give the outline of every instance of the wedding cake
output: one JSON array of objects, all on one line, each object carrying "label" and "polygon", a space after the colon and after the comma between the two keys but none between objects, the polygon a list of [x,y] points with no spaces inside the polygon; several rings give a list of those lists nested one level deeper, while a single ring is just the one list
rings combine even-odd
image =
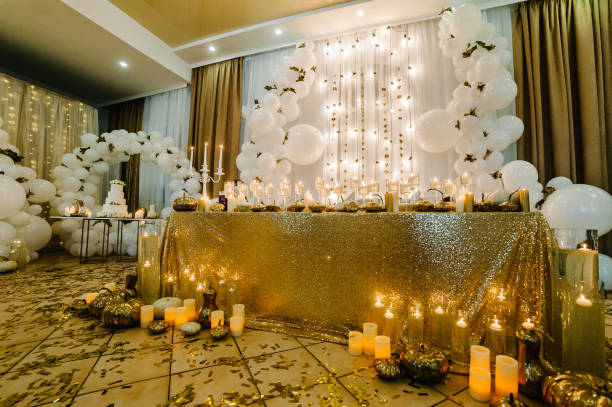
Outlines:
[{"label": "wedding cake", "polygon": [[124,196],[123,188],[125,184],[119,180],[111,180],[110,183],[110,189],[107,195],[105,203],[103,205],[103,211],[106,216],[113,217],[128,217],[128,210]]}]

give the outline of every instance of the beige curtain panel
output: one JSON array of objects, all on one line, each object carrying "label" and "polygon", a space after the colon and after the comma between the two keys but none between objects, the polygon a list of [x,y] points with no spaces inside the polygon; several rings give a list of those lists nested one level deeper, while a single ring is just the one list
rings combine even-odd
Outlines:
[{"label": "beige curtain panel", "polygon": [[[204,144],[208,143],[208,155],[207,160],[211,176],[215,172],[219,156],[219,146],[223,144],[223,164],[225,175],[223,181],[233,181],[239,176],[235,161],[240,147],[241,104],[242,58],[237,58],[193,69],[191,86],[190,137],[190,146],[194,146],[194,165],[198,171],[203,163]],[[215,196],[224,187],[222,182],[211,187],[209,183],[207,193],[211,196]]]},{"label": "beige curtain panel", "polygon": [[518,158],[532,162],[537,167],[541,179],[546,181],[556,176],[567,176],[577,183],[588,183],[612,192],[612,71],[610,23],[611,8],[609,0],[539,0],[520,3],[515,6],[513,26],[513,39],[515,78],[518,86],[518,95],[516,101],[517,115],[525,122],[525,134],[518,142]]},{"label": "beige curtain panel", "polygon": [[3,129],[9,133],[9,143],[17,147],[24,158],[22,164],[35,170],[39,178],[50,179],[50,170],[60,164],[62,155],[80,146],[80,136],[86,132],[98,133],[98,116],[96,108],[17,79],[0,73],[0,116],[4,121]]}]

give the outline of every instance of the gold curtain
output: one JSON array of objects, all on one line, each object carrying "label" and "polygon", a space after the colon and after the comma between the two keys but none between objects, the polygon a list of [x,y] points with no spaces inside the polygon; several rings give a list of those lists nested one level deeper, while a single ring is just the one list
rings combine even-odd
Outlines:
[{"label": "gold curtain", "polygon": [[[517,114],[525,123],[525,133],[518,143],[518,158],[532,162],[537,168],[542,180],[546,181],[556,176],[567,176],[577,183],[587,183],[612,192],[612,87],[612,62],[610,38],[610,19],[611,9],[609,0],[539,0],[516,4],[513,19],[513,42],[515,79],[518,86],[518,93],[516,101]],[[600,251],[612,254],[612,237],[608,236],[600,244]]]},{"label": "gold curtain", "polygon": [[588,183],[612,192],[612,75],[612,66],[609,23],[611,11],[609,0],[547,0],[525,2],[516,5],[513,26],[513,38],[515,77],[518,86],[517,115],[525,122],[525,134],[518,142],[518,158],[532,162],[538,169],[541,179],[546,180],[556,176],[567,176],[577,183]]},{"label": "gold curtain", "polygon": [[[124,129],[130,132],[141,131],[145,98],[140,98],[133,100],[109,106],[109,130],[115,130]],[[138,208],[140,155],[132,155],[127,163],[122,163],[121,168],[121,176],[126,185],[126,201],[130,212],[134,213]]]},{"label": "gold curtain", "polygon": [[9,134],[9,143],[15,145],[19,150],[24,159],[21,164],[35,170],[39,178],[50,179],[50,171],[56,166],[61,164],[61,158],[64,153],[71,152],[81,144],[80,138],[83,133],[98,133],[98,113],[96,108],[85,104],[77,100],[71,99],[4,74],[0,74],[0,116],[4,121],[3,129]]},{"label": "gold curtain", "polygon": [[[207,161],[211,176],[216,170],[219,157],[219,147],[223,144],[223,166],[225,174],[223,181],[234,181],[238,176],[238,172],[235,162],[239,149],[241,110],[242,57],[193,69],[191,86],[190,135],[190,145],[194,147],[194,164],[199,171],[203,162],[204,144],[208,143],[208,151]],[[207,193],[210,197],[217,195],[223,187],[222,182],[208,187]]]}]

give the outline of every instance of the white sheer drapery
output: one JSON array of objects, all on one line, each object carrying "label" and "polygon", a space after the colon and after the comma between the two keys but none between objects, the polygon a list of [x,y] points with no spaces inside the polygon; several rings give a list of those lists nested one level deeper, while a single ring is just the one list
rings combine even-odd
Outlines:
[{"label": "white sheer drapery", "polygon": [[[301,113],[297,121],[286,125],[285,130],[297,123],[307,123],[319,128],[328,140],[326,151],[318,162],[309,166],[293,166],[290,181],[303,180],[307,189],[313,190],[315,178],[321,176],[330,184],[339,183],[349,188],[352,176],[366,182],[375,179],[382,183],[389,177],[404,178],[410,171],[419,174],[423,188],[431,177],[456,178],[453,166],[457,154],[453,151],[437,154],[423,152],[413,141],[413,125],[420,114],[435,108],[444,108],[451,99],[453,90],[458,84],[453,74],[452,61],[443,56],[438,44],[438,18],[430,20],[374,29],[352,34],[335,36],[316,42],[317,76],[309,95],[300,101]],[[292,54],[291,48],[245,57],[243,83],[243,119],[252,108],[255,100],[265,95],[264,86],[269,83],[272,71],[280,66],[280,57]],[[498,34],[511,40],[511,26],[512,6],[505,6],[484,11],[487,21],[496,24]],[[511,146],[504,154],[507,162],[516,158],[515,146]],[[249,130],[243,125],[241,140],[248,140]],[[514,105],[499,113],[512,113]]]},{"label": "white sheer drapery", "polygon": [[[189,115],[190,109],[190,88],[186,87],[147,97],[145,101],[143,116],[142,130],[147,132],[158,131],[165,137],[172,137],[176,139],[177,145],[182,151],[186,151],[188,146]],[[141,161],[139,183],[139,206],[148,208],[150,204],[155,204],[158,212],[165,206],[169,205],[172,192],[169,188],[169,179],[155,163]]]},{"label": "white sheer drapery", "polygon": [[0,116],[4,122],[3,129],[9,134],[9,143],[17,147],[24,158],[20,164],[35,170],[39,178],[50,179],[50,170],[60,164],[62,155],[81,145],[80,136],[85,133],[97,133],[98,129],[97,109],[81,102],[55,93],[28,83],[5,74],[0,74]]}]

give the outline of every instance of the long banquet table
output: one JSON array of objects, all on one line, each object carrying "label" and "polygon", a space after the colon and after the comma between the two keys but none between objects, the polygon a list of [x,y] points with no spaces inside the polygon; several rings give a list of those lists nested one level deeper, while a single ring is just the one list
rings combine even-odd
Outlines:
[{"label": "long banquet table", "polygon": [[392,302],[396,314],[415,303],[426,306],[431,296],[440,294],[453,301],[454,309],[465,311],[475,339],[482,337],[485,312],[492,298],[489,292],[492,284],[503,284],[506,294],[517,299],[517,321],[536,316],[548,331],[550,314],[551,234],[545,218],[539,213],[355,213],[216,213],[174,212],[169,218],[163,244],[162,265],[164,272],[180,276],[185,267],[205,275],[212,272],[224,279],[239,278],[241,302],[246,304],[248,324],[290,329],[303,329],[307,334],[339,338],[345,334],[347,328],[359,326],[365,319],[377,293],[383,295],[386,303]]}]

